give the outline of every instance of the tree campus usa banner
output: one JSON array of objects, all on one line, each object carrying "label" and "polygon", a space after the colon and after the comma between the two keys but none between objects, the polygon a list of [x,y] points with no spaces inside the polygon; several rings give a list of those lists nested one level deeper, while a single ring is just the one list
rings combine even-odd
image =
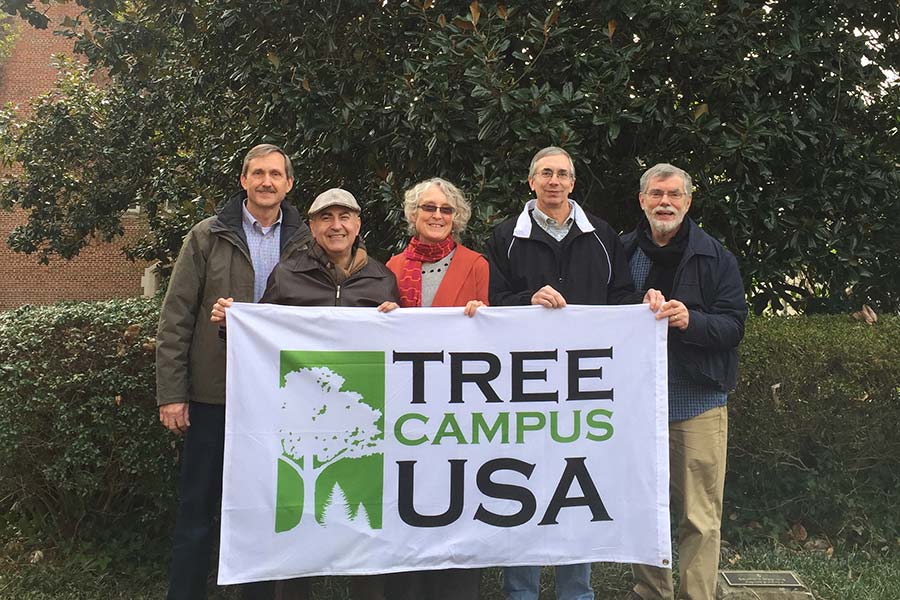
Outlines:
[{"label": "tree campus usa banner", "polygon": [[365,574],[459,567],[565,564],[604,561],[671,565],[668,488],[666,321],[656,321],[647,306],[483,307],[470,319],[458,308],[399,309],[387,314],[366,308],[302,308],[260,304],[235,304],[228,313],[226,434],[219,579],[220,585],[314,575]]}]

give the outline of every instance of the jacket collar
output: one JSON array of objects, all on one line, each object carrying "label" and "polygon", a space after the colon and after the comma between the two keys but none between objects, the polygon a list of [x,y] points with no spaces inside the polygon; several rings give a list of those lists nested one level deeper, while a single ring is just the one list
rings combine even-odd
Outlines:
[{"label": "jacket collar", "polygon": [[214,225],[218,224],[226,228],[236,230],[242,230],[242,214],[243,204],[247,196],[243,190],[234,194],[216,208],[218,220]]},{"label": "jacket collar", "polygon": [[[246,191],[242,190],[231,196],[217,207],[217,220],[210,226],[213,233],[229,231],[236,233],[240,238],[246,242],[242,226],[243,206],[247,196]],[[301,219],[299,211],[289,202],[283,201],[281,205],[282,223],[281,243],[282,247],[298,233],[307,237],[307,241],[311,240],[311,235],[307,226]]]},{"label": "jacket collar", "polygon": [[[686,216],[682,226],[688,227],[688,242],[682,262],[689,256],[700,254],[701,255],[716,256],[716,249],[714,239],[700,228],[691,218]],[[637,240],[638,230],[636,229],[623,236],[622,241],[625,247],[627,256],[631,257],[634,253],[637,247]]]},{"label": "jacket collar", "polygon": [[[326,268],[320,261],[313,257],[309,251],[297,252],[291,259],[283,263],[285,268],[289,271],[294,272],[303,272],[316,271],[327,272]],[[373,268],[373,260],[367,257],[366,263],[350,274],[350,278],[364,277],[384,279],[388,276],[393,277],[390,271],[384,269],[380,271],[376,268]],[[355,252],[366,252],[364,248],[361,246],[355,249]],[[314,246],[314,240],[309,243]]]},{"label": "jacket collar", "polygon": [[[514,236],[520,238],[530,238],[534,223],[532,219],[531,212],[536,206],[537,202],[536,199],[531,199],[527,203],[517,219],[515,227],[513,231]],[[578,227],[581,232],[585,233],[594,231],[594,227],[590,222],[586,214],[576,202],[571,201],[574,220],[574,224]]]},{"label": "jacket collar", "polygon": [[686,216],[683,224],[689,228],[689,233],[688,244],[684,255],[692,255],[699,254],[711,256],[716,256],[716,250],[713,238],[702,230],[693,220]]}]

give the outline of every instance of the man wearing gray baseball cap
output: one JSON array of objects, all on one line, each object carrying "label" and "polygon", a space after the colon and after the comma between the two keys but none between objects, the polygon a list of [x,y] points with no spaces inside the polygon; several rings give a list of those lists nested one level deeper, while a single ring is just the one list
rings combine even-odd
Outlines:
[{"label": "man wearing gray baseball cap", "polygon": [[[378,307],[386,301],[399,302],[399,293],[394,275],[385,265],[369,257],[359,242],[361,208],[351,192],[334,187],[318,195],[308,210],[309,224],[314,241],[307,251],[299,253],[280,263],[271,273],[266,290],[260,302],[296,306],[325,306]],[[384,600],[384,576],[380,575],[351,576],[352,600]],[[310,596],[309,577],[273,583],[276,597],[294,600],[308,600]],[[227,308],[232,305],[231,299],[219,298],[212,310],[211,321],[225,325]]]},{"label": "man wearing gray baseball cap", "polygon": [[383,264],[369,257],[359,242],[361,208],[351,193],[339,188],[332,188],[316,197],[309,209],[309,225],[315,242],[308,251],[281,265],[271,273],[266,291],[261,301],[278,304],[310,306],[363,306],[376,307],[385,301],[395,301],[399,294],[394,276]]}]

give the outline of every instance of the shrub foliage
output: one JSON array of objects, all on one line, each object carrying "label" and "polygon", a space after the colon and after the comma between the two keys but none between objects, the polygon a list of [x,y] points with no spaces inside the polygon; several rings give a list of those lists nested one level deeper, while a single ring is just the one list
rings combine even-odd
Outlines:
[{"label": "shrub foliage", "polygon": [[845,317],[752,318],[741,348],[741,373],[737,390],[729,400],[730,426],[729,465],[726,486],[726,513],[736,525],[758,524],[762,533],[783,531],[785,522],[854,542],[894,545],[900,530],[895,501],[900,487],[900,361],[895,347],[900,337],[900,318],[882,319],[872,327]]},{"label": "shrub foliage", "polygon": [[[578,161],[576,196],[619,229],[632,229],[639,215],[636,198],[639,173],[654,162],[673,161],[696,176],[695,218],[737,254],[756,311],[789,303],[808,310],[837,310],[868,301],[889,310],[898,308],[900,226],[897,165],[900,160],[898,4],[888,0],[850,0],[826,5],[812,0],[713,3],[634,0],[600,3],[587,0],[535,3],[344,0],[340,2],[80,0],[88,18],[66,24],[91,66],[109,73],[109,86],[99,91],[87,78],[66,77],[57,92],[42,99],[23,128],[6,127],[7,157],[23,165],[0,188],[0,201],[26,208],[33,216],[10,240],[22,251],[73,256],[92,234],[118,235],[120,214],[134,202],[145,208],[152,231],[132,252],[145,258],[171,259],[184,232],[236,186],[240,158],[249,146],[267,140],[287,147],[298,167],[293,200],[303,207],[326,186],[344,185],[363,200],[370,248],[381,258],[402,242],[401,192],[417,180],[440,174],[460,184],[474,198],[475,212],[467,241],[478,249],[492,224],[516,211],[530,194],[523,180],[533,151],[550,143],[567,147]],[[3,0],[5,9],[35,19],[30,3]]]},{"label": "shrub foliage", "polygon": [[24,307],[0,314],[0,473],[0,512],[21,535],[69,539],[82,533],[92,536],[119,529],[147,533],[167,524],[175,491],[177,448],[158,422],[154,385],[154,339],[158,309],[155,301],[138,299],[100,303],[74,303],[43,307]]}]

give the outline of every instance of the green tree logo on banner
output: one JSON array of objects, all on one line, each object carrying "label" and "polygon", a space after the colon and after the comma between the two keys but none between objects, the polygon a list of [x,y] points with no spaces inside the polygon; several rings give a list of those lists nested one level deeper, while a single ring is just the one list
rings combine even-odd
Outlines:
[{"label": "green tree logo on banner", "polygon": [[278,459],[275,519],[275,532],[284,532],[296,527],[302,519],[313,517],[322,526],[337,522],[365,522],[374,530],[382,527],[384,411],[384,352],[334,352],[282,351],[280,369],[281,407],[281,438],[282,454]]}]

